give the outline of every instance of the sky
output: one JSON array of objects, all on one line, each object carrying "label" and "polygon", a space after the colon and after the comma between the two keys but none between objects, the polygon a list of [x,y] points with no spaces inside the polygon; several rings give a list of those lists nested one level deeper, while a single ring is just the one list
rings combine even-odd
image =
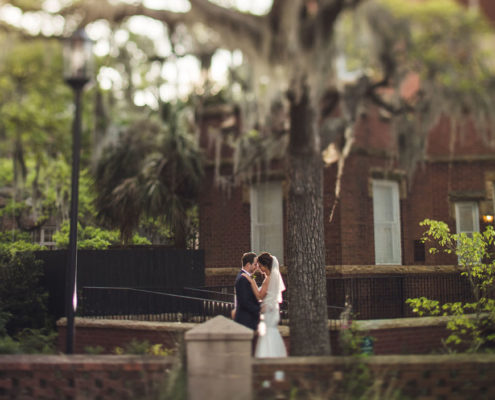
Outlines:
[{"label": "sky", "polygon": [[[160,71],[152,71],[156,76],[160,75],[164,82],[160,88],[160,97],[165,101],[169,101],[175,98],[187,96],[193,88],[198,86],[202,78],[198,60],[192,56],[186,56],[175,59],[171,55],[171,47],[167,37],[166,26],[159,22],[142,16],[134,16],[127,21],[128,28],[132,33],[144,35],[152,39],[155,44],[157,56],[169,58],[163,65]],[[5,0],[0,0],[0,20],[22,28],[33,35],[40,34],[47,36],[64,34],[65,22],[61,16],[54,15],[71,0],[43,0],[43,7],[48,13],[34,12],[23,13],[20,9],[11,5]],[[107,55],[111,50],[110,40],[114,40],[116,44],[124,45],[128,38],[128,33],[124,29],[116,31],[113,37],[108,24],[104,21],[96,21],[86,27],[87,34],[94,42],[94,54],[100,57]],[[229,66],[242,64],[242,54],[239,50],[232,52],[220,49],[214,54],[210,71],[210,78],[220,86],[226,82]],[[272,4],[272,0],[210,0],[220,5],[227,7],[235,7],[242,11],[260,15],[268,12]],[[187,12],[191,6],[187,0],[141,0],[146,7],[157,9],[165,9],[176,12]],[[95,78],[103,89],[107,90],[114,86],[118,87],[122,85],[119,73],[111,68],[102,68]],[[151,92],[144,90],[136,92],[134,100],[137,105],[157,106],[157,100]],[[109,0],[115,3],[121,2],[136,3],[136,0]]]}]

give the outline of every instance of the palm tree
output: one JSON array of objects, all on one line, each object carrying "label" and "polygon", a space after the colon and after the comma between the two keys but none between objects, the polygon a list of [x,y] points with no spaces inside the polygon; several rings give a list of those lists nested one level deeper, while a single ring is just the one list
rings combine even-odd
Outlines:
[{"label": "palm tree", "polygon": [[203,172],[201,154],[192,134],[192,126],[185,117],[185,109],[175,105],[165,116],[165,124],[152,119],[138,121],[120,134],[117,140],[105,147],[96,164],[95,176],[97,196],[96,205],[100,218],[108,225],[120,228],[122,242],[128,243],[137,228],[142,217],[163,217],[170,226],[174,235],[174,243],[177,248],[186,248],[189,220],[186,213],[195,205]]}]

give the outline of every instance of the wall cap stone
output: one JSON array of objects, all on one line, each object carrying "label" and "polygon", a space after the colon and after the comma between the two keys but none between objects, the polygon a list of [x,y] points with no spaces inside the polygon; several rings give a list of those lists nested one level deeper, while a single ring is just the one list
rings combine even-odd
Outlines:
[{"label": "wall cap stone", "polygon": [[[326,265],[326,275],[381,275],[398,274],[396,275],[443,273],[458,273],[462,271],[461,267],[454,265]],[[226,276],[234,276],[239,272],[240,268],[224,267],[213,267],[205,266],[205,277]],[[288,266],[281,266],[281,272],[285,274],[288,270]]]},{"label": "wall cap stone", "polygon": [[124,366],[133,365],[137,367],[145,367],[151,365],[161,365],[166,366],[172,364],[175,359],[171,356],[130,355],[35,355],[19,354],[17,355],[0,355],[0,370],[30,370],[40,368],[53,368],[53,366],[70,366],[70,368],[76,368],[86,370],[100,370],[109,366],[113,366],[117,368]]},{"label": "wall cap stone", "polygon": [[[181,331],[186,331],[196,326],[196,323],[163,322],[127,320],[101,319],[93,318],[75,317],[75,328],[85,328],[85,327],[106,329],[110,328],[119,329],[142,330],[153,331],[168,331],[172,330]],[[65,316],[56,322],[57,327],[64,327],[68,324]]]},{"label": "wall cap stone", "polygon": [[202,340],[217,341],[251,340],[254,334],[252,330],[220,315],[197,326],[185,333],[185,337],[186,341],[204,341]]},{"label": "wall cap stone", "polygon": [[495,363],[495,354],[446,354],[444,355],[370,355],[365,358],[361,357],[345,356],[292,356],[284,358],[269,358],[263,359],[257,358],[253,358],[253,370],[262,365],[275,365],[281,368],[291,365],[313,365],[336,364],[368,363],[378,365],[403,364],[407,365],[414,364],[450,364],[455,365],[461,363],[491,364]]}]

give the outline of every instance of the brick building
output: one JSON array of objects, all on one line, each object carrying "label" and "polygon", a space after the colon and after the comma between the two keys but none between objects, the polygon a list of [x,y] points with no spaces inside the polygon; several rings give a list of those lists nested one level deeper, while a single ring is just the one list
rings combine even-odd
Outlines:
[{"label": "brick building", "polygon": [[[418,224],[426,218],[448,222],[452,232],[466,232],[483,230],[489,218],[494,216],[495,143],[488,144],[470,127],[452,143],[451,128],[447,119],[442,120],[429,134],[425,160],[411,177],[397,166],[394,155],[397,144],[390,133],[389,120],[378,110],[369,109],[360,118],[356,132],[356,140],[352,153],[346,161],[340,199],[330,222],[330,215],[335,199],[334,191],[337,168],[336,163],[330,163],[324,170],[324,203],[326,266],[423,265],[456,264],[455,256],[431,255],[420,241],[424,228]],[[238,268],[242,253],[251,250],[258,251],[267,250],[275,254],[284,266],[285,253],[284,240],[287,229],[286,193],[283,172],[275,167],[264,181],[247,184],[225,191],[214,184],[215,164],[212,160],[207,170],[200,202],[200,247],[205,250],[206,267],[212,269],[233,267]],[[213,142],[207,139],[209,129],[217,130],[226,121],[236,117],[234,112],[224,111],[208,118],[202,133],[202,145],[209,159],[213,160]],[[463,1],[472,4],[477,3],[491,18],[495,19],[495,5],[487,1],[475,2]],[[228,170],[232,164],[232,152],[223,148],[221,168]]]}]

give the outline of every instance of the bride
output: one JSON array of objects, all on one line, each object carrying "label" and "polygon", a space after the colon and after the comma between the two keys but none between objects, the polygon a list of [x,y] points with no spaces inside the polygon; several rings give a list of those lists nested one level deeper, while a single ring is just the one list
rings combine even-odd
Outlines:
[{"label": "bride", "polygon": [[282,292],[286,289],[279,269],[279,264],[277,258],[266,252],[258,256],[257,261],[260,269],[265,276],[263,283],[259,289],[255,281],[245,273],[244,276],[249,279],[254,293],[259,300],[262,300],[260,322],[258,326],[258,339],[255,352],[255,357],[263,358],[270,357],[287,357],[287,352],[283,340],[279,332],[278,327],[280,316],[279,305],[282,301]]}]

